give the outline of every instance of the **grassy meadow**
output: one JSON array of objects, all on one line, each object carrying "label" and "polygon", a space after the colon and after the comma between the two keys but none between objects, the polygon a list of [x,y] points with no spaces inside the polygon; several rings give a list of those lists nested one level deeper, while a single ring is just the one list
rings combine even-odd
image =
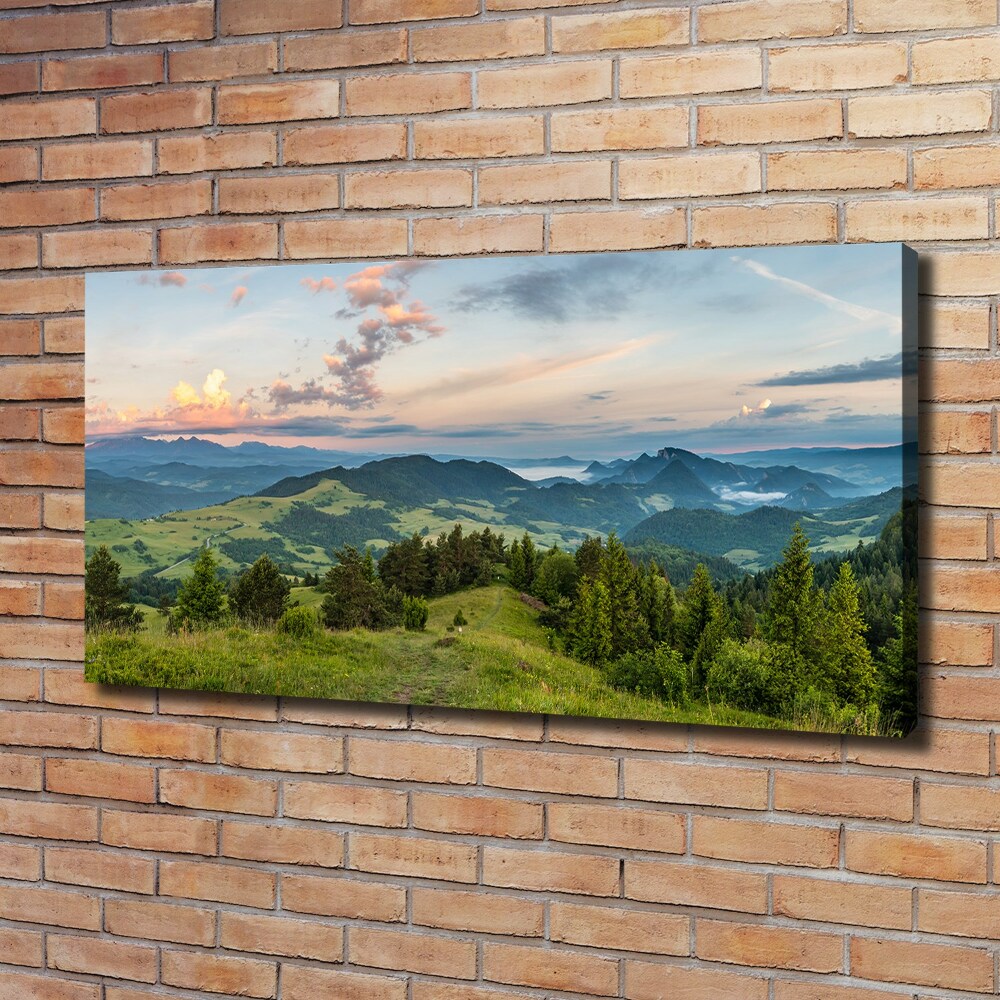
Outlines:
[{"label": "grassy meadow", "polygon": [[[788,729],[793,723],[742,710],[691,703],[683,708],[612,688],[603,679],[600,670],[548,649],[547,634],[514,590],[501,583],[431,599],[426,631],[323,631],[305,639],[235,627],[167,637],[161,614],[145,608],[146,629],[136,634],[88,634],[86,649],[86,677],[92,682],[362,701],[401,703],[668,722],[716,724]],[[303,606],[318,606],[323,595],[298,587],[291,596]],[[447,630],[459,608],[470,623],[460,632]]]}]

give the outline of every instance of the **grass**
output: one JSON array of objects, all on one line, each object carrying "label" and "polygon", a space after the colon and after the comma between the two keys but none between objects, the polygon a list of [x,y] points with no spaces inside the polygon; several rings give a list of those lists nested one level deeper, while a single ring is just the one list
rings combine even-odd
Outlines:
[{"label": "grass", "polygon": [[[319,631],[314,637],[297,640],[270,632],[231,628],[178,637],[167,636],[157,612],[148,613],[149,630],[133,636],[102,634],[87,636],[86,679],[103,683],[365,701],[685,723],[699,723],[770,728],[793,728],[793,723],[745,711],[701,705],[675,706],[608,687],[599,671],[548,649],[546,633],[512,589],[499,584],[432,599],[427,630],[418,634],[398,629],[380,633]],[[460,608],[468,621],[461,634],[447,629]],[[294,595],[305,606],[314,602],[298,589]]]}]

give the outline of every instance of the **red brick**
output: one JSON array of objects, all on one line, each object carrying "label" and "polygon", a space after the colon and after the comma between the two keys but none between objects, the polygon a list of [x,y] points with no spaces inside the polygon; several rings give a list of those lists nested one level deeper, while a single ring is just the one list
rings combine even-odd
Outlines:
[{"label": "red brick", "polygon": [[104,906],[105,929],[110,933],[122,937],[141,938],[156,942],[165,942],[213,947],[216,939],[216,917],[213,911],[191,906],[184,906],[144,900],[106,899]]},{"label": "red brick", "polygon": [[291,129],[286,132],[283,146],[284,164],[289,165],[309,165],[321,163],[348,163],[375,160],[392,160],[405,158],[406,152],[406,125],[402,123],[350,124]]},{"label": "red brick", "polygon": [[77,268],[104,265],[120,265],[149,263],[152,258],[152,231],[116,228],[100,231],[70,231],[44,234],[42,242],[42,264],[49,268],[72,267]]},{"label": "red brick", "polygon": [[268,0],[219,0],[222,34],[257,34],[262,33],[304,31],[327,28],[339,28],[342,23],[341,7],[326,0],[287,0],[278,7]]},{"label": "red brick", "polygon": [[169,42],[211,39],[215,33],[214,0],[190,0],[186,2],[159,6],[122,8],[112,11],[112,42],[116,45],[160,44]]},{"label": "red brick", "polygon": [[158,706],[160,715],[177,715],[211,717],[260,721],[275,721],[277,717],[277,699],[254,695],[243,695],[221,692],[161,690],[158,699]]},{"label": "red brick", "polygon": [[5,184],[37,180],[38,174],[39,154],[34,148],[24,147],[10,147],[5,149],[0,149],[0,184]]},{"label": "red brick", "polygon": [[604,110],[557,113],[552,116],[550,126],[552,150],[562,152],[675,148],[688,146],[688,109],[679,107],[655,108],[624,107]]},{"label": "red brick", "polygon": [[630,50],[640,48],[687,44],[690,37],[690,13],[685,9],[648,11],[604,12],[554,18],[552,22],[552,43],[554,52],[581,52],[614,49]]},{"label": "red brick", "polygon": [[[155,702],[155,693],[149,689],[105,686],[86,682],[81,670],[74,668],[50,668],[46,671],[45,686],[46,701],[53,704],[73,705],[124,710],[132,712],[152,713]],[[108,722],[105,721],[105,735],[108,731]],[[52,495],[46,498],[47,504]]]},{"label": "red brick", "polygon": [[544,149],[544,119],[531,114],[478,120],[470,118],[438,118],[414,123],[414,152],[417,159],[472,159],[527,155],[541,153]]},{"label": "red brick", "polygon": [[[738,997],[742,1000],[768,1000],[768,980],[713,968],[690,968],[681,966],[625,961],[625,997],[631,1000],[662,1000],[665,996],[677,1000],[713,1000],[717,997]],[[811,1000],[821,1000],[818,993]]]},{"label": "red brick", "polygon": [[277,996],[277,967],[275,963],[257,960],[187,952],[164,951],[162,959],[162,981],[169,985],[231,996],[243,996],[259,998],[273,998]]},{"label": "red brick", "polygon": [[330,868],[342,867],[344,858],[344,834],[307,827],[296,827],[255,823],[244,823],[225,820],[223,824],[222,855],[247,860]]},{"label": "red brick", "polygon": [[701,863],[691,863],[625,860],[625,898],[653,902],[764,914],[767,910],[767,880],[764,874],[733,868],[712,867]]},{"label": "red brick", "polygon": [[486,943],[483,948],[483,978],[489,981],[523,986],[579,992],[602,996],[615,996],[618,988],[618,962],[583,952],[505,944]]},{"label": "red brick", "polygon": [[465,109],[471,107],[471,81],[468,73],[421,73],[349,78],[345,85],[347,114],[355,115],[417,114],[449,110]]},{"label": "red brick", "polygon": [[482,880],[484,884],[501,887],[602,896],[618,895],[618,861],[612,857],[592,855],[563,853],[550,850],[521,850],[487,846],[484,850]]},{"label": "red brick", "polygon": [[763,768],[708,767],[652,760],[626,760],[624,771],[624,793],[626,798],[650,801],[669,802],[760,810],[766,808],[768,795],[768,771]]},{"label": "red brick", "polygon": [[160,174],[176,174],[272,166],[277,162],[277,138],[273,132],[239,132],[208,135],[165,137],[158,141],[159,160],[158,165]]},{"label": "red brick", "polygon": [[699,39],[703,42],[714,42],[782,38],[819,37],[842,34],[846,31],[848,16],[846,0],[834,0],[830,2],[816,2],[812,0],[739,0],[739,2],[713,3],[698,10]]},{"label": "red brick", "polygon": [[[0,406],[0,437],[5,441],[33,441],[39,439],[39,410],[21,406]],[[5,517],[4,522],[5,526],[10,526]]]},{"label": "red brick", "polygon": [[69,316],[55,316],[45,321],[45,354],[83,354],[83,317]]},{"label": "red brick", "polygon": [[542,215],[532,214],[512,215],[466,216],[454,218],[416,218],[413,224],[413,251],[418,256],[452,256],[457,255],[542,250],[544,238],[544,221]]},{"label": "red brick", "polygon": [[273,42],[251,43],[181,49],[168,53],[170,82],[197,82],[223,80],[240,77],[261,76],[275,72],[277,65],[277,44]]},{"label": "red brick", "polygon": [[45,782],[47,791],[70,795],[85,796],[150,803],[154,801],[154,772],[152,768],[118,764],[106,761],[65,758],[51,758],[47,761]]},{"label": "red brick", "polygon": [[973,991],[983,993],[994,991],[994,964],[992,955],[984,949],[946,946],[929,942],[873,939],[856,936],[851,939],[851,973],[860,978]]},{"label": "red brick", "polygon": [[133,812],[104,810],[102,820],[101,841],[109,845],[140,850],[198,854],[207,856],[216,854],[217,824],[215,820],[192,816],[158,812]]},{"label": "red brick", "polygon": [[160,229],[160,262],[165,263],[193,263],[212,260],[219,261],[265,259],[277,257],[278,228],[275,223],[220,223],[213,225]]},{"label": "red brick", "polygon": [[159,51],[78,58],[44,60],[42,67],[42,87],[46,91],[93,90],[158,84],[163,82],[163,59]]},{"label": "red brick", "polygon": [[93,841],[97,839],[97,811],[93,808],[68,804],[27,800],[0,800],[0,832],[14,836],[58,840],[81,841]]},{"label": "red brick", "polygon": [[0,213],[5,225],[11,228],[31,226],[35,227],[94,221],[95,217],[94,188],[81,187],[53,190],[11,190],[0,192]]},{"label": "red brick", "polygon": [[783,824],[702,815],[694,818],[692,852],[699,856],[738,861],[826,868],[837,867],[839,850],[839,832],[837,828],[787,823]]},{"label": "red brick", "polygon": [[544,935],[545,908],[543,903],[511,895],[485,892],[480,890],[460,891],[414,888],[412,892],[413,923],[420,925],[458,931],[516,936],[539,937]]},{"label": "red brick", "polygon": [[0,494],[3,505],[3,526],[9,528],[38,528],[41,523],[41,497],[33,494],[4,492]]},{"label": "red brick", "polygon": [[40,791],[42,787],[42,758],[5,752],[0,755],[0,788],[4,788],[28,791]]},{"label": "red brick", "polygon": [[[44,313],[83,310],[84,280],[80,275],[58,277],[38,277],[0,280],[0,313]],[[0,399],[27,398],[23,396],[11,396],[11,384],[0,375]],[[51,373],[66,379],[68,373],[76,370],[67,367],[58,372]],[[32,399],[39,398],[49,398],[42,395],[32,395]],[[80,396],[81,392],[76,390],[75,395]],[[19,373],[18,383],[23,373]]]},{"label": "red brick", "polygon": [[46,146],[43,152],[42,175],[45,180],[67,180],[132,176],[149,176],[152,172],[153,146],[150,140],[122,140],[124,141],[82,142]]},{"label": "red brick", "polygon": [[542,751],[505,749],[488,747],[483,750],[483,784],[536,791],[606,797],[617,797],[618,763],[613,757]]},{"label": "red brick", "polygon": [[913,818],[913,782],[909,780],[852,775],[842,775],[802,771],[775,773],[774,784],[774,806],[776,810],[802,814],[857,817],[908,822]]},{"label": "red brick", "polygon": [[435,783],[472,784],[476,779],[476,750],[472,747],[462,747],[443,744],[412,742],[393,742],[352,737],[349,742],[349,772],[362,776],[398,780]]},{"label": "red brick", "polygon": [[353,833],[351,837],[350,866],[355,869],[374,873],[391,874],[459,882],[475,882],[478,852],[475,846],[448,841],[417,837],[393,836]]},{"label": "red brick", "polygon": [[350,879],[292,875],[282,875],[282,905],[285,910],[358,920],[374,920],[382,922],[402,922],[406,917],[406,889],[382,883]]},{"label": "red brick", "polygon": [[349,948],[350,961],[356,965],[442,976],[459,979],[473,979],[476,975],[476,943],[472,940],[450,938],[407,931],[386,930],[360,926],[351,928]]},{"label": "red brick", "polygon": [[402,827],[406,825],[407,801],[405,792],[390,789],[356,785],[309,782],[286,782],[284,796],[284,815],[299,818],[361,825]]},{"label": "red brick", "polygon": [[6,95],[38,92],[39,86],[39,63],[35,61],[20,61],[6,64],[0,67],[0,95]]},{"label": "red brick", "polygon": [[227,912],[222,914],[221,947],[246,952],[310,959],[334,964],[343,960],[344,931],[342,927],[313,921],[291,920],[286,917],[268,917],[241,913]]},{"label": "red brick", "polygon": [[52,449],[31,451],[14,449],[0,456],[0,483],[7,485],[83,486],[83,481],[81,457],[78,452],[63,454]]},{"label": "red brick", "polygon": [[832,973],[843,971],[843,939],[840,935],[800,930],[795,928],[697,919],[695,953],[700,959],[760,967]]},{"label": "red brick", "polygon": [[115,851],[57,847],[46,847],[45,852],[45,877],[52,882],[74,885],[113,889],[150,895],[155,892],[155,860],[140,858]]},{"label": "red brick", "polygon": [[183,128],[193,128],[207,125],[211,122],[212,106],[211,91],[207,88],[175,89],[146,93],[114,95],[102,99],[101,118],[101,132],[105,134],[114,133],[164,131]]},{"label": "red brick", "polygon": [[[0,355],[12,356],[23,355],[39,355],[41,348],[41,324],[34,320],[5,320],[0,322]],[[21,410],[26,413],[34,413],[37,418],[37,411]]]},{"label": "red brick", "polygon": [[217,111],[219,124],[240,124],[278,122],[294,120],[331,118],[339,116],[340,81],[317,79],[278,84],[274,83],[259,85],[231,85],[220,88]]},{"label": "red brick", "polygon": [[903,930],[910,930],[912,917],[912,892],[911,888],[892,885],[875,885],[837,880],[775,875],[773,884],[774,913],[795,919],[869,927],[882,927]]},{"label": "red brick", "polygon": [[985,884],[987,877],[985,841],[922,834],[885,833],[874,831],[848,830],[846,834],[846,866],[849,870],[873,874],[895,875],[907,878],[922,878]]},{"label": "red brick", "polygon": [[112,186],[101,189],[101,216],[103,220],[116,221],[170,218],[204,215],[212,212],[212,183],[208,180],[192,180],[194,181]]},{"label": "red brick", "polygon": [[100,930],[100,900],[96,896],[53,889],[2,885],[0,889],[0,899],[5,919],[29,923],[46,924],[52,922],[53,914],[58,914],[60,927],[87,930]]},{"label": "red brick", "polygon": [[414,62],[438,62],[477,61],[538,55],[545,53],[545,23],[543,18],[538,17],[436,27],[411,32]]},{"label": "red brick", "polygon": [[419,829],[437,832],[466,834],[516,839],[537,839],[542,837],[544,825],[542,804],[511,799],[489,798],[481,796],[447,795],[415,791],[412,795],[412,825]]},{"label": "red brick", "polygon": [[284,64],[287,71],[299,71],[405,63],[407,56],[407,31],[401,30],[344,34],[323,34],[308,36],[287,37],[284,41]]},{"label": "red brick", "polygon": [[351,24],[369,24],[402,21],[474,16],[479,13],[479,0],[349,0],[349,19]]},{"label": "red brick", "polygon": [[403,255],[407,250],[407,224],[405,219],[393,219],[361,215],[352,218],[315,221],[289,222],[284,225],[284,249],[286,257],[294,259],[338,257],[356,259],[361,251],[365,256],[382,257]]},{"label": "red brick", "polygon": [[276,782],[259,780],[233,775],[191,770],[172,770],[161,770],[159,781],[159,798],[161,802],[186,808],[267,816],[274,816],[277,810],[278,790]]},{"label": "red brick", "polygon": [[261,909],[273,909],[275,896],[275,876],[262,871],[231,865],[208,862],[160,861],[160,895],[229,903]]},{"label": "red brick", "polygon": [[0,54],[43,52],[58,50],[100,48],[106,44],[106,20],[104,11],[80,11],[82,12],[52,13],[25,16],[5,20],[5,30],[0,41]]},{"label": "red brick", "polygon": [[335,997],[339,1000],[404,1000],[407,996],[407,985],[404,978],[368,975],[352,972],[330,971],[312,967],[285,965],[282,970],[282,1000],[314,1000],[318,996]]},{"label": "red brick", "polygon": [[5,991],[12,997],[16,996],[20,1000],[99,1000],[100,985],[78,981],[58,980],[48,975],[43,976],[4,971],[0,975],[0,991]]},{"label": "red brick", "polygon": [[0,123],[0,140],[10,141],[23,139],[81,135],[93,135],[96,130],[96,101],[92,98],[69,98],[45,100],[5,101],[3,119]]},{"label": "red brick", "polygon": [[536,65],[511,69],[481,70],[477,75],[478,107],[485,108],[543,107],[554,104],[566,105],[604,100],[612,97],[612,77],[610,60],[584,60]]},{"label": "red brick", "polygon": [[[38,881],[41,877],[41,848],[22,844],[6,843],[0,845],[0,877],[25,881]],[[0,770],[4,766],[0,758]]]},{"label": "red brick", "polygon": [[13,616],[38,615],[41,610],[41,588],[38,583],[23,581],[5,581],[0,584],[0,614]]},{"label": "red brick", "polygon": [[918,929],[923,931],[954,936],[994,939],[1000,934],[1000,898],[994,893],[985,894],[969,892],[943,891],[921,888],[918,893]]},{"label": "red brick", "polygon": [[[42,437],[45,442],[57,444],[75,444],[82,445],[84,441],[84,414],[80,408],[63,407],[56,409],[43,409],[42,414]],[[77,455],[75,451],[63,455],[63,460],[67,466],[72,466]],[[63,478],[72,478],[71,475]]]},{"label": "red brick", "polygon": [[550,940],[560,942],[603,949],[645,952],[662,955],[688,955],[690,946],[690,917],[681,914],[663,913],[604,905],[582,905],[553,902],[550,909]]},{"label": "red brick", "polygon": [[253,732],[226,729],[222,731],[221,760],[225,764],[244,768],[325,774],[343,772],[343,740],[339,738],[301,734]]},{"label": "red brick", "polygon": [[14,270],[38,267],[39,262],[38,245],[37,237],[32,234],[0,234],[0,268],[7,270]]},{"label": "red brick", "polygon": [[0,711],[0,745],[46,747],[73,749],[95,749],[97,745],[97,720],[91,717],[60,712]]},{"label": "red brick", "polygon": [[102,748],[105,753],[133,756],[214,762],[216,757],[215,738],[215,729],[208,726],[170,722],[134,720],[108,717],[102,721]]}]

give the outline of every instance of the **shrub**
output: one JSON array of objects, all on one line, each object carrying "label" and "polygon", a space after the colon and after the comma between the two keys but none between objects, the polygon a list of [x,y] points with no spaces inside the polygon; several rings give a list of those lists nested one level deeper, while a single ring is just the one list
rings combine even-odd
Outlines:
[{"label": "shrub", "polygon": [[607,666],[606,675],[609,683],[615,688],[653,697],[674,704],[683,704],[687,701],[688,681],[688,670],[678,652],[666,646],[660,646],[653,650],[628,653]]},{"label": "shrub", "polygon": [[468,622],[460,608],[455,614],[453,621],[453,625],[456,627],[460,627],[468,624]]},{"label": "shrub", "polygon": [[419,597],[403,596],[403,624],[405,629],[417,631],[425,629],[429,614],[429,606],[426,600]]},{"label": "shrub", "polygon": [[317,619],[314,611],[310,609],[301,607],[287,608],[278,620],[276,626],[277,632],[296,638],[308,638],[316,632],[317,626]]},{"label": "shrub", "polygon": [[735,707],[774,715],[782,712],[793,693],[789,688],[788,670],[782,668],[782,654],[790,654],[759,640],[749,640],[742,644],[732,639],[726,639],[722,643],[709,666],[706,687],[710,699]]}]

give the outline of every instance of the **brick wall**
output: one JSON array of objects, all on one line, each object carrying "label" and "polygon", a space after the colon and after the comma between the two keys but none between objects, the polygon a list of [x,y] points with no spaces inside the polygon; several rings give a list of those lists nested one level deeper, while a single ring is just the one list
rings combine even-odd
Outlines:
[{"label": "brick wall", "polygon": [[[140,1000],[238,995],[289,1000],[510,1000],[570,994],[650,999],[893,1000],[996,994],[1000,988],[1000,794],[994,734],[1000,715],[995,629],[1000,602],[992,510],[1000,504],[995,411],[1000,375],[996,330],[1000,272],[993,187],[1000,181],[998,0],[742,0],[682,3],[503,0],[215,0],[174,3],[0,0],[0,439],[0,997],[33,1000]],[[905,239],[922,250],[923,326],[923,722],[905,744],[835,738],[95,688],[81,679],[83,273],[87,268],[521,251],[559,251]]]}]

